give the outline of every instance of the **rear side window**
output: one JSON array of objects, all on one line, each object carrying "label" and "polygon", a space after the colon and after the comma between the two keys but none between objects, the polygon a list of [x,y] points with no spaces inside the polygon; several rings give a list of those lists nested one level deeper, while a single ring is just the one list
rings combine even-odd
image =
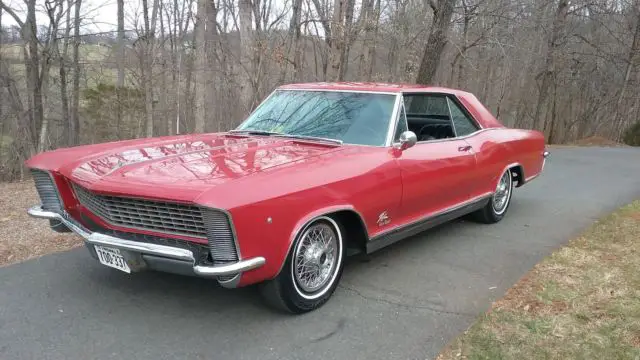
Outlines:
[{"label": "rear side window", "polygon": [[454,126],[457,137],[465,136],[473,133],[479,129],[475,122],[466,115],[455,102],[448,98],[447,99],[448,103],[452,121]]}]

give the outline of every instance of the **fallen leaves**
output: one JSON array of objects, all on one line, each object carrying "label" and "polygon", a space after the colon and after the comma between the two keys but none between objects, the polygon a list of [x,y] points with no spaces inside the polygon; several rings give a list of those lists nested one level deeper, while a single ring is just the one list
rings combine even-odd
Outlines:
[{"label": "fallen leaves", "polygon": [[35,204],[39,203],[39,199],[31,180],[22,182],[8,183],[0,183],[0,241],[0,266],[4,266],[47,254],[67,250],[82,244],[82,239],[73,233],[63,234],[57,233],[50,229],[48,221],[40,219],[31,218],[27,213],[27,209]]}]

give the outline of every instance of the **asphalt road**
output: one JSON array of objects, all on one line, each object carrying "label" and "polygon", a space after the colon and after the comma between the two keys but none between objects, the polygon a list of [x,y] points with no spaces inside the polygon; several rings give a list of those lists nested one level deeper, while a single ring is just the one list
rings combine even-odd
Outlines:
[{"label": "asphalt road", "polygon": [[508,215],[499,224],[487,225],[456,221],[383,249],[366,259],[353,259],[347,266],[340,286],[329,303],[317,311],[300,316],[290,316],[272,312],[263,306],[255,288],[224,290],[211,281],[150,272],[130,276],[101,266],[89,257],[84,248],[49,256],[0,269],[0,359],[370,359],[432,359],[447,342],[468,327],[477,316],[543,257],[581,231],[595,219],[640,196],[640,150],[612,148],[563,148],[553,150],[543,175],[526,186],[516,190]]}]

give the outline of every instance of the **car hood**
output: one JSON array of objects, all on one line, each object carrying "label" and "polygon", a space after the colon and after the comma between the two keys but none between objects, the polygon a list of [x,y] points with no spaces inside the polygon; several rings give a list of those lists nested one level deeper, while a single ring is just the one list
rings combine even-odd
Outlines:
[{"label": "car hood", "polygon": [[340,146],[284,138],[212,134],[208,136],[183,137],[172,140],[141,140],[133,145],[113,146],[106,150],[84,156],[60,166],[57,171],[75,183],[91,190],[115,194],[192,201],[201,193],[215,186],[256,173],[279,167],[290,166],[311,161],[317,156],[341,150]]}]

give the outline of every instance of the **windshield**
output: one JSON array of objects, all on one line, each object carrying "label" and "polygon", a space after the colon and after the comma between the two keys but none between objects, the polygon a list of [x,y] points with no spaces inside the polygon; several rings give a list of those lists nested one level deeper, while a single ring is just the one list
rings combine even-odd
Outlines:
[{"label": "windshield", "polygon": [[339,140],[349,144],[384,146],[396,96],[387,94],[321,91],[278,90],[254,111],[244,123],[235,130],[271,132],[286,135],[315,137]]}]

